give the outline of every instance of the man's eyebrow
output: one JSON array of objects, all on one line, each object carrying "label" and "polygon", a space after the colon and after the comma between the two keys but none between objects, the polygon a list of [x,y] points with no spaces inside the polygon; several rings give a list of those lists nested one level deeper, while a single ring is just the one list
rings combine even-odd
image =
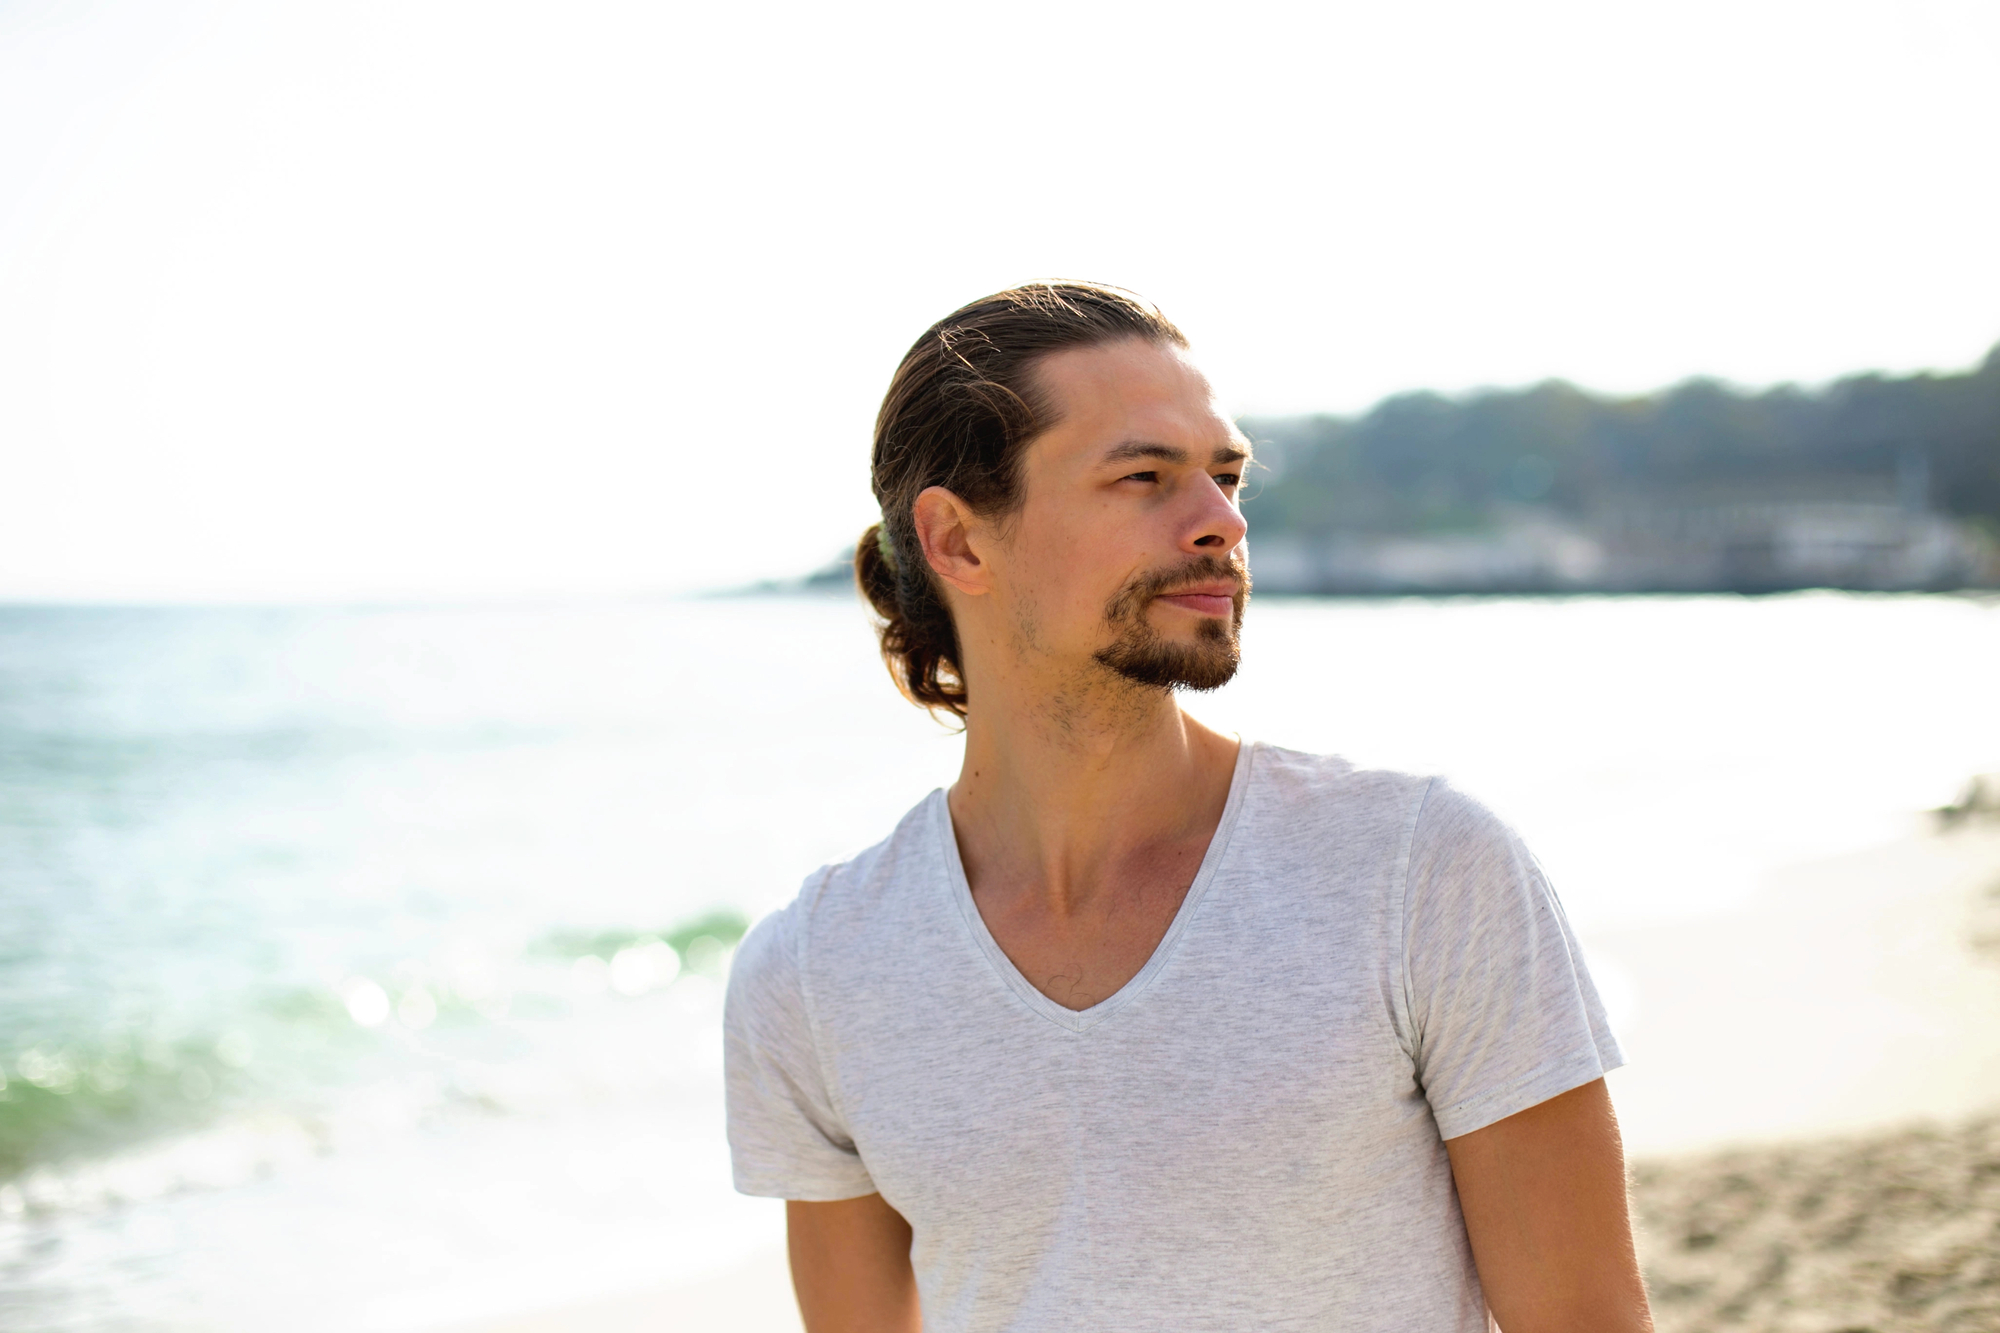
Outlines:
[{"label": "man's eyebrow", "polygon": [[[1154,459],[1177,464],[1185,464],[1189,458],[1188,451],[1178,447],[1155,442],[1129,441],[1110,449],[1103,458],[1104,463],[1119,463],[1140,459]],[[1226,464],[1244,461],[1250,456],[1247,450],[1232,444],[1219,447],[1212,454],[1212,463]]]}]

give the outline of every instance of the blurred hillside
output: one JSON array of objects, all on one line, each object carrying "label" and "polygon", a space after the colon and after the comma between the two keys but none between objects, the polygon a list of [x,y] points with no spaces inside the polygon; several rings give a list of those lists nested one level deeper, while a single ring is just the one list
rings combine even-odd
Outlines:
[{"label": "blurred hillside", "polygon": [[1561,382],[1452,398],[1426,392],[1392,397],[1360,417],[1245,418],[1242,424],[1269,470],[1246,491],[1258,590],[1324,593],[1607,590],[1941,589],[2000,586],[2000,346],[1978,368],[1963,374],[1857,375],[1811,392],[1788,385],[1753,394],[1701,379],[1639,398],[1602,398]]}]

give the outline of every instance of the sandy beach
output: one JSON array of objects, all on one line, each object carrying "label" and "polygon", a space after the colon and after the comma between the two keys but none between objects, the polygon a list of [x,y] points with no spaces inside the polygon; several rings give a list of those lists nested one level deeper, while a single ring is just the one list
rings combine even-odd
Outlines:
[{"label": "sandy beach", "polygon": [[[1586,938],[1625,1016],[1619,1028],[1632,1063],[1611,1080],[1631,1151],[1641,1248],[1661,1333],[1740,1328],[1782,1333],[1962,1333],[2000,1329],[2000,828],[1990,822],[1941,833],[1927,824],[1887,847],[1788,868],[1740,913]],[[457,1333],[797,1332],[781,1250],[773,1247],[734,1269],[686,1286],[458,1328]]]},{"label": "sandy beach", "polygon": [[[1604,941],[1630,968],[1635,983],[1632,1069],[1617,1076],[1620,1109],[1635,1142],[1634,1193],[1641,1249],[1660,1333],[1730,1328],[1785,1333],[1960,1333],[2000,1329],[2000,834],[1990,826],[1919,834],[1889,847],[1793,869],[1742,918]],[[1738,1144],[1734,1147],[1661,1154],[1664,1145]]]},{"label": "sandy beach", "polygon": [[2000,1114],[1958,1124],[1642,1162],[1635,1171],[1634,1190],[1642,1253],[1659,1333],[1729,1328],[1787,1333],[1962,1333],[2000,1329]]}]

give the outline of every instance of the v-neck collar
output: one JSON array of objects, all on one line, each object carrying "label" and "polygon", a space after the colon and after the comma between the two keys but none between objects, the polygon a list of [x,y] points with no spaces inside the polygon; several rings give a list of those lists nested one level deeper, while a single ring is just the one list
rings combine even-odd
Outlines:
[{"label": "v-neck collar", "polygon": [[1245,798],[1256,744],[1240,739],[1225,806],[1196,875],[1170,925],[1142,968],[1113,994],[1084,1010],[1072,1010],[1045,996],[1019,970],[994,939],[973,898],[957,845],[945,788],[932,793],[933,822],[942,847],[949,885],[970,936],[992,970],[1029,1009],[1067,1030],[1081,1032],[1106,1019],[1143,991],[1166,965],[1210,885],[1225,852]]}]

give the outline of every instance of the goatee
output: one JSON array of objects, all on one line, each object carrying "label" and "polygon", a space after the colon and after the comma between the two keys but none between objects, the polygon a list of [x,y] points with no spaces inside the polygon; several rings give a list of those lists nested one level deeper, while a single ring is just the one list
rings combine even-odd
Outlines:
[{"label": "goatee", "polygon": [[[1239,632],[1250,587],[1248,567],[1240,558],[1228,560],[1206,555],[1180,568],[1141,575],[1119,590],[1106,604],[1105,619],[1117,631],[1113,642],[1093,655],[1095,660],[1124,679],[1143,686],[1165,689],[1213,690],[1229,682],[1240,665]],[[1145,610],[1155,598],[1207,583],[1226,580],[1236,584],[1228,621],[1205,617],[1198,624],[1193,642],[1172,641],[1159,634],[1145,618]]]}]

